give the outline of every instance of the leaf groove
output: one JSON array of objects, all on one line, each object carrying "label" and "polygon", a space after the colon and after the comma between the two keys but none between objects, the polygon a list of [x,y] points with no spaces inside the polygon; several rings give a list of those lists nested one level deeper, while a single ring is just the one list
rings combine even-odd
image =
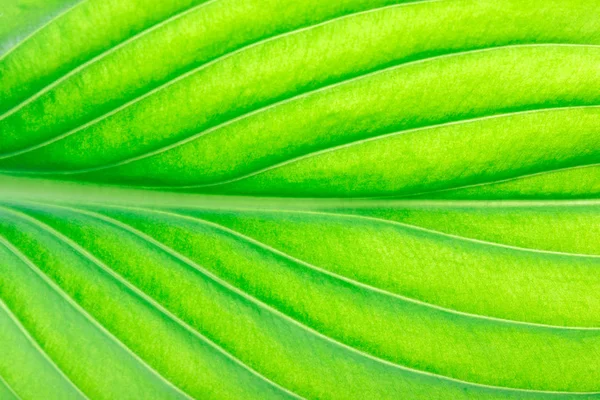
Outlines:
[{"label": "leaf groove", "polygon": [[[466,381],[409,367],[386,360],[370,354],[325,335],[314,329],[302,323],[264,302],[243,291],[235,286],[213,274],[193,261],[184,256],[175,250],[150,236],[127,224],[104,215],[102,217],[112,220],[114,224],[123,228],[154,245],[176,258],[192,267],[220,285],[225,287],[252,303],[254,303],[274,314],[279,316],[314,335],[318,336],[331,343],[378,362],[397,368],[445,380],[481,387],[525,393],[542,393],[567,394],[571,395],[576,394],[595,394],[600,392],[567,392],[526,389],[497,386],[483,384]],[[71,208],[69,207],[60,206],[66,208]]]},{"label": "leaf groove", "polygon": [[[206,135],[210,134],[244,119],[254,116],[288,103],[329,90],[344,85],[390,71],[432,61],[471,54],[490,52],[503,49],[518,48],[559,47],[600,48],[600,45],[558,44],[547,43],[547,44],[508,45],[453,53],[423,59],[379,69],[341,81],[309,91],[300,93],[291,97],[268,105],[244,114],[182,139],[170,144],[134,157],[111,163],[89,168],[72,170],[26,170],[22,172],[29,174],[33,173],[41,175],[73,175],[101,171],[128,164],[157,155],[182,146]],[[569,106],[560,106],[555,108],[564,108]]]},{"label": "leaf groove", "polygon": [[[149,213],[163,214],[175,218],[185,219],[214,227],[220,230],[231,234],[267,251],[310,269],[361,288],[404,301],[449,313],[469,318],[480,319],[515,325],[562,330],[588,330],[593,331],[600,330],[600,327],[578,327],[553,325],[506,319],[485,315],[476,314],[465,312],[455,309],[440,306],[427,302],[405,296],[382,289],[330,271],[290,255],[283,251],[277,249],[238,231],[208,220],[193,216],[159,210],[154,210],[135,207],[123,207],[121,206],[117,208],[125,210],[137,210]],[[371,217],[363,217],[372,220],[397,224],[412,229],[423,231],[434,234],[438,234],[458,239],[473,241],[479,243],[497,245],[502,247],[520,250],[530,250],[521,248],[478,240],[455,235],[446,234],[438,231],[429,230],[413,225]],[[573,255],[569,253],[548,252],[542,251],[550,254]],[[337,214],[321,213],[324,215],[328,215],[332,216]],[[345,216],[355,216],[351,214],[342,214]],[[587,257],[587,255],[575,255],[578,256]],[[532,250],[541,252],[541,250]]]},{"label": "leaf groove", "polygon": [[[84,393],[65,373],[43,349],[39,343],[28,331],[19,320],[18,318],[8,307],[2,299],[0,299],[0,306],[31,344],[47,363],[71,386],[85,399],[88,399]],[[4,237],[0,236],[0,244],[11,252],[12,250],[11,245]]]},{"label": "leaf groove", "polygon": [[[13,107],[0,115],[0,121],[10,116],[51,90],[72,76],[83,70],[87,67],[109,55],[143,36],[160,28],[182,17],[218,0],[207,0],[207,1],[194,5],[175,14],[133,35],[119,43],[107,49],[64,74],[51,83]],[[0,159],[8,156],[17,155],[15,151],[11,153],[0,155]],[[24,153],[26,149],[20,151]]]},{"label": "leaf groove", "polygon": [[[155,87],[151,87],[148,91],[101,115],[64,133],[42,142],[16,151],[0,154],[0,160],[10,158],[36,150],[66,138],[103,120],[137,103],[142,100],[151,96],[194,74],[230,57],[266,43],[299,33],[348,18],[379,11],[390,8],[400,7],[435,2],[446,1],[444,0],[414,0],[404,3],[394,4],[336,16],[327,20],[296,29],[257,40],[208,61],[183,72],[177,76]],[[13,111],[11,110],[0,116],[0,121],[22,108],[20,107]],[[198,6],[202,6],[219,0],[209,0]]]},{"label": "leaf groove", "polygon": [[[199,331],[181,319],[159,303],[151,296],[146,293],[133,283],[118,273],[106,264],[98,259],[86,249],[65,235],[34,217],[23,214],[23,217],[30,221],[43,230],[49,233],[66,244],[82,256],[89,260],[103,271],[132,291],[138,297],[166,316],[172,321],[178,325],[215,349],[240,366],[267,383],[272,386],[295,398],[301,398],[301,397],[266,377],[255,370],[208,338]],[[88,216],[105,222],[118,227],[112,219],[103,215],[89,211],[69,207],[68,210]]]},{"label": "leaf groove", "polygon": [[[64,372],[42,348],[38,342],[27,330],[12,311],[8,307],[2,299],[0,299],[0,308],[6,313],[26,339],[31,343],[33,347],[49,365],[53,369],[78,393],[85,399],[89,399],[83,392]],[[10,250],[6,243],[6,240],[0,236],[0,244]],[[7,387],[13,391],[9,384],[4,381]],[[3,379],[0,375],[0,380],[4,380]],[[19,395],[15,396],[20,399]]]},{"label": "leaf groove", "polygon": [[[163,186],[143,186],[140,188],[155,189],[193,189],[210,188],[225,185],[236,182],[274,170],[281,168],[293,163],[350,147],[356,146],[373,141],[384,140],[391,137],[395,137],[403,134],[430,130],[442,127],[466,124],[490,119],[511,117],[517,115],[563,110],[599,108],[600,105],[590,105],[588,106],[577,106],[544,108],[490,115],[468,119],[458,120],[445,123],[428,125],[422,127],[403,130],[358,140],[295,156],[289,159],[234,178],[206,184],[195,185]],[[372,197],[381,199],[386,198],[398,198],[438,192],[502,182],[558,171],[598,165],[599,164],[588,164],[584,165],[578,165],[542,171],[532,174],[520,175],[509,179],[496,180],[426,192],[412,193],[401,196],[394,195]]]},{"label": "leaf groove", "polygon": [[[24,255],[20,251],[4,238],[0,238],[1,243],[6,247],[41,279],[66,301],[72,307],[79,312],[82,316],[115,342],[120,347],[150,371],[157,379],[162,381],[183,397],[191,399],[190,397],[164,378],[153,369],[143,360],[121,342],[111,333],[100,324],[85,310],[81,307],[69,296],[53,281],[48,277]],[[18,215],[14,210],[3,207],[1,208]]]}]

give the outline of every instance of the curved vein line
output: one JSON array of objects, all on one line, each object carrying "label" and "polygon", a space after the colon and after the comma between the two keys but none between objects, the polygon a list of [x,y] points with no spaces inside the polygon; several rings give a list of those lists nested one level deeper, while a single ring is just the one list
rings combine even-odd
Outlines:
[{"label": "curved vein line", "polygon": [[[151,296],[103,262],[97,258],[85,248],[66,235],[38,219],[21,211],[17,211],[23,218],[29,221],[43,231],[48,233],[64,243],[74,250],[86,259],[90,261],[115,280],[119,282],[132,291],[135,295],[193,335],[241,367],[268,384],[297,399],[303,399],[301,396],[282,386],[271,380],[252,368],[236,357],[231,354],[193,327],[181,319],[170,311]],[[78,209],[70,206],[68,210],[72,213],[85,215],[89,218],[97,219],[121,229],[118,225],[114,224],[111,218],[105,216],[91,211]],[[64,208],[56,206],[54,208]]]},{"label": "curved vein line", "polygon": [[[232,51],[226,53],[208,62],[202,64],[160,85],[141,95],[137,96],[118,107],[64,133],[34,145],[15,151],[8,153],[0,154],[0,160],[13,157],[39,149],[66,138],[103,120],[162,90],[167,88],[188,77],[217,63],[258,46],[306,31],[360,15],[381,11],[385,9],[417,5],[424,3],[440,2],[446,0],[416,0],[406,3],[396,4],[379,7],[343,15],[339,16],[314,24],[273,36],[269,36],[250,43]],[[209,0],[206,4],[214,0]],[[4,117],[0,117],[0,122],[3,118]]]},{"label": "curved vein line", "polygon": [[[487,246],[499,247],[513,251],[529,253],[535,253],[560,256],[596,259],[600,259],[600,255],[594,254],[577,253],[556,251],[522,247],[510,245],[498,242],[482,240],[474,238],[445,232],[420,226],[397,221],[381,218],[356,214],[338,214],[353,218],[361,218],[404,227],[405,228],[419,231],[433,235],[444,236],[452,239],[470,242]],[[321,214],[327,214],[329,213],[323,212]],[[331,213],[332,216],[337,214]]]},{"label": "curved vein line", "polygon": [[466,312],[451,308],[441,306],[385,290],[328,270],[315,265],[295,257],[283,251],[273,247],[241,232],[227,227],[227,226],[197,217],[161,210],[155,210],[139,207],[132,207],[118,206],[114,208],[119,208],[125,210],[136,210],[148,213],[163,214],[172,217],[191,221],[210,226],[234,236],[276,255],[312,270],[366,290],[374,292],[406,302],[430,308],[450,314],[458,315],[470,318],[523,326],[559,330],[568,330],[599,331],[600,327],[590,327],[564,326],[530,322],[526,321],[513,320],[485,315]]},{"label": "curved vein line", "polygon": [[[600,255],[592,254],[572,253],[521,247],[490,241],[483,240],[449,233],[402,222],[358,214],[352,214],[340,211],[333,212],[329,212],[321,210],[304,210],[300,209],[296,210],[276,209],[244,209],[242,208],[237,211],[247,211],[268,213],[299,214],[305,214],[352,219],[359,219],[399,226],[408,230],[419,231],[434,237],[441,236],[451,238],[456,240],[470,242],[488,246],[503,248],[518,252],[531,253],[572,257],[598,259]],[[131,208],[126,206],[103,204],[101,206],[117,208],[119,207],[126,208]],[[236,210],[234,207],[229,210]]]},{"label": "curved vein line", "polygon": [[[509,118],[516,116],[527,114],[541,113],[575,109],[580,109],[599,108],[600,105],[587,105],[585,106],[576,106],[554,107],[536,109],[489,115],[486,116],[460,120],[397,131],[372,137],[365,138],[315,151],[309,152],[266,167],[237,177],[212,183],[195,185],[167,186],[142,186],[142,188],[154,189],[169,188],[188,189],[220,186],[244,180],[251,177],[258,175],[307,159],[319,156],[328,153],[374,141],[383,140],[390,138],[420,131],[433,130],[444,127],[475,123],[492,119]],[[370,199],[374,198],[401,197],[396,195],[390,196],[364,197]],[[406,196],[419,195],[417,194],[410,194]]]},{"label": "curved vein line", "polygon": [[[26,265],[61,297],[74,309],[100,331],[133,358],[139,362],[143,366],[151,373],[176,393],[190,400],[194,399],[191,397],[161,375],[134,352],[126,346],[115,336],[96,320],[84,309],[67,294],[51,279],[28,258],[6,239],[0,236],[0,243],[4,244],[8,249]],[[0,205],[0,209],[19,217],[22,213]]]},{"label": "curved vein line", "polygon": [[[89,400],[89,399],[85,394],[66,374],[43,349],[37,341],[29,332],[14,313],[10,309],[6,304],[3,299],[0,298],[0,306],[13,322],[26,339],[44,360],[49,364],[51,368],[55,370],[59,376],[63,378],[82,398]],[[0,235],[0,244],[2,245],[12,252],[11,245],[4,237]]]},{"label": "curved vein line", "polygon": [[[231,211],[282,214],[309,214],[343,218],[357,218],[368,219],[379,222],[397,225],[410,230],[414,230],[430,234],[432,236],[442,236],[461,241],[471,242],[488,246],[499,247],[519,252],[597,259],[600,255],[594,254],[563,252],[515,246],[502,243],[453,234],[412,224],[381,218],[345,212],[341,210],[327,211],[327,208],[307,210],[309,209],[261,208],[227,206],[227,210]],[[481,201],[423,200],[400,200],[383,204],[390,207],[396,205],[405,206],[409,205],[426,206],[448,206],[453,207],[457,206],[484,207],[537,207],[558,206],[577,207],[596,206],[600,205],[599,200],[535,201]],[[85,203],[86,204],[99,207],[120,208],[137,208],[114,203],[105,203],[94,201]],[[23,199],[18,202],[60,207],[62,206],[52,203]],[[191,210],[209,210],[222,209],[221,207],[192,207]],[[174,204],[167,204],[164,206],[174,208]],[[347,203],[344,208],[349,208],[351,203]],[[139,209],[150,210],[146,208],[136,207]],[[370,205],[380,206],[376,203]],[[182,214],[175,215],[188,216]]]},{"label": "curved vein line", "polygon": [[[600,163],[593,163],[591,164],[585,164],[575,165],[559,168],[553,168],[528,174],[524,174],[502,179],[495,179],[488,181],[465,185],[455,186],[447,188],[400,195],[376,196],[359,197],[359,199],[366,200],[395,199],[409,199],[416,196],[439,193],[457,191],[461,189],[467,189],[482,186],[489,186],[536,177],[536,176],[549,175],[574,170],[599,167]],[[212,184],[181,186],[137,186],[141,189],[191,189],[218,186],[244,180],[263,173],[286,165],[287,161],[237,178]],[[291,162],[299,161],[305,157],[301,157],[291,160]]]},{"label": "curved vein line", "polygon": [[[270,213],[286,213],[295,214],[293,213],[320,215],[331,217],[352,218],[363,219],[400,226],[409,230],[414,230],[429,234],[432,236],[442,236],[451,238],[457,240],[471,242],[488,246],[499,247],[515,251],[529,253],[536,253],[561,256],[587,258],[597,259],[600,255],[592,254],[564,252],[514,246],[497,242],[483,240],[449,233],[403,222],[358,214],[353,214],[341,211],[329,212],[325,211],[305,210],[300,209],[296,210],[274,209],[245,209],[241,208],[237,211],[248,211]],[[111,207],[124,207],[117,205],[102,204],[102,206]],[[598,205],[595,201],[592,205]],[[232,208],[231,210],[237,210]]]},{"label": "curved vein line", "polygon": [[[53,17],[44,23],[36,29],[26,36],[12,47],[5,52],[4,54],[0,55],[0,63],[6,57],[26,42],[38,34],[42,30],[64,16],[84,3],[85,3],[89,0],[81,0],[76,3],[62,11],[58,13]],[[0,116],[0,120],[2,119]]]},{"label": "curved vein line", "polygon": [[[0,115],[0,121],[10,116],[59,85],[63,82],[84,69],[109,55],[142,37],[175,21],[201,8],[219,0],[209,0],[178,12],[137,33],[116,45],[112,46],[63,75],[51,83],[13,107]],[[25,149],[15,152],[1,154],[0,159],[26,152]]]},{"label": "curved vein line", "polygon": [[[356,81],[367,79],[373,76],[423,63],[433,62],[442,59],[480,53],[491,52],[511,48],[561,47],[572,47],[595,48],[600,49],[600,45],[566,44],[549,43],[547,44],[525,44],[497,46],[473,50],[458,52],[431,57],[387,67],[377,69],[365,74],[361,74],[352,78],[344,80],[309,91],[304,91],[296,95],[254,110],[236,117],[165,146],[142,154],[115,162],[88,168],[82,169],[55,171],[25,171],[29,173],[64,175],[69,175],[93,172],[123,165],[151,157],[184,145],[197,139],[245,119],[268,111],[278,107],[316,94],[325,91],[332,90],[339,86],[350,84]],[[41,147],[47,146],[45,142]]]},{"label": "curved vein line", "polygon": [[537,176],[546,175],[563,172],[571,170],[591,168],[595,168],[600,166],[600,163],[595,163],[591,164],[586,164],[554,169],[528,174],[518,176],[505,179],[482,182],[474,184],[458,186],[443,189],[428,191],[426,191],[399,196],[393,196],[400,199],[415,196],[438,193],[456,191],[475,187],[499,184],[524,179],[532,178]]},{"label": "curved vein line", "polygon": [[[2,385],[6,387],[8,391],[15,399],[19,400],[23,400],[9,384],[4,378],[4,377],[0,375],[0,385]],[[0,306],[1,308],[1,304]]]},{"label": "curved vein line", "polygon": [[[343,204],[343,208],[337,207],[332,211],[327,211],[328,202],[314,209],[292,208],[264,208],[251,206],[243,207],[232,205],[226,205],[228,211],[252,212],[278,214],[309,214],[343,218],[359,218],[375,220],[381,222],[401,226],[409,230],[415,230],[427,233],[433,236],[444,236],[461,241],[472,242],[484,245],[504,248],[520,252],[537,253],[571,257],[593,258],[600,258],[599,254],[574,253],[515,246],[497,242],[458,235],[407,223],[358,214],[349,213],[343,211],[353,206],[358,209],[368,209],[381,206],[391,207],[400,206],[404,207],[408,206],[427,207],[431,206],[484,208],[491,207],[495,208],[508,207],[579,207],[600,206],[600,199],[582,200],[462,200],[395,199],[378,204],[377,200],[367,203],[361,201],[355,202],[351,198],[350,201]],[[88,201],[83,204],[101,207],[120,208],[129,208],[118,203],[107,203],[95,201]],[[61,207],[53,202],[47,202],[25,199],[18,199],[17,203],[30,203],[44,206]],[[197,207],[186,207],[193,210],[218,210],[222,209],[219,203],[215,206]],[[168,203],[161,206],[172,208],[178,204]]]},{"label": "curved vein line", "polygon": [[[130,232],[150,244],[160,249],[167,254],[192,268],[222,287],[242,298],[247,302],[253,304],[282,319],[333,345],[371,360],[388,366],[394,368],[410,372],[419,375],[427,376],[444,381],[454,382],[459,384],[496,390],[520,393],[536,393],[566,395],[583,395],[600,394],[600,392],[580,392],[552,391],[516,388],[490,385],[479,383],[466,381],[451,377],[409,367],[386,360],[362,351],[344,343],[336,340],[300,322],[288,315],[284,313],[224,280],[180,253],[149,235],[137,229],[130,225],[107,216],[104,217],[112,220],[114,224]],[[55,206],[61,208],[72,209],[76,212],[80,209],[64,206]],[[44,204],[39,202],[29,202],[31,203]]]}]

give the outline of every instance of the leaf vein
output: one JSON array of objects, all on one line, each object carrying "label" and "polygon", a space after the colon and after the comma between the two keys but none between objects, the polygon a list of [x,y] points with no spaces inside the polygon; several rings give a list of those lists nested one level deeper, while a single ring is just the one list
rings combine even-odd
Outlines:
[{"label": "leaf vein", "polygon": [[[131,207],[118,206],[114,207],[126,210],[138,210],[150,213],[162,214],[176,218],[192,221],[219,229],[278,256],[317,272],[366,290],[371,291],[406,302],[416,304],[451,314],[458,315],[469,318],[479,319],[503,323],[523,326],[561,330],[574,330],[593,331],[600,330],[600,327],[587,327],[565,326],[538,323],[500,318],[487,315],[470,313],[451,308],[441,306],[431,303],[388,291],[342,275],[333,272],[300,259],[245,234],[217,223],[197,217],[161,210],[154,210],[138,207]],[[406,224],[402,224],[412,228],[418,229],[421,227]],[[380,222],[392,222],[381,218]],[[442,234],[442,232],[432,231],[433,232]]]},{"label": "leaf vein", "polygon": [[[48,364],[79,394],[85,399],[89,399],[85,394],[67,375],[54,361],[43,349],[36,339],[31,334],[20,321],[18,318],[6,304],[3,299],[0,299],[0,306],[13,322],[26,339],[30,342],[33,347]],[[0,236],[0,244],[12,252],[10,243],[2,236]]]},{"label": "leaf vein", "polygon": [[[220,186],[244,180],[270,171],[275,170],[300,161],[343,149],[361,145],[369,142],[386,139],[404,134],[435,129],[448,126],[453,126],[474,123],[481,121],[498,118],[509,118],[516,115],[550,112],[555,111],[575,109],[580,109],[599,108],[600,105],[589,105],[587,106],[576,106],[544,108],[489,115],[481,117],[460,120],[398,131],[358,140],[335,146],[302,154],[255,171],[233,178],[212,183],[196,185],[166,186],[143,186],[143,188],[154,189],[159,189],[164,188],[191,189]],[[540,172],[533,174],[522,175],[506,179],[455,187],[428,192],[422,192],[415,194],[409,194],[401,197],[405,197],[428,193],[434,193],[440,191],[444,191],[505,181],[556,171],[582,167],[593,166],[599,164],[586,164],[557,169],[553,169]],[[378,196],[377,198],[400,197],[393,194],[392,196]]]},{"label": "leaf vein", "polygon": [[[138,297],[158,311],[205,343],[224,355],[229,359],[270,385],[296,398],[302,398],[294,393],[264,376],[231,354],[193,327],[174,314],[165,307],[126,278],[97,258],[88,250],[64,234],[38,219],[27,214],[23,214],[23,217],[69,246],[82,256],[90,261],[111,277],[122,284],[134,293]],[[86,215],[122,229],[118,224],[118,222],[109,217],[93,212],[72,207],[68,207],[71,212]]]},{"label": "leaf vein", "polygon": [[18,400],[23,400],[2,376],[0,374],[0,385],[3,385],[14,398]]},{"label": "leaf vein", "polygon": [[[325,86],[312,90],[302,92],[293,96],[246,113],[172,143],[133,157],[89,168],[69,170],[37,170],[15,171],[27,174],[33,173],[51,175],[73,175],[94,172],[124,165],[160,154],[184,145],[197,139],[240,121],[253,116],[294,101],[306,97],[363,79],[392,70],[441,59],[477,53],[491,52],[508,48],[560,47],[600,48],[600,45],[548,43],[541,44],[522,44],[498,46],[466,51],[456,52],[395,65],[382,68]],[[68,133],[41,144],[32,150],[43,147],[70,136],[74,131]],[[9,155],[0,157],[8,158],[13,155]],[[434,1],[444,1],[442,0],[430,0]]]},{"label": "leaf vein", "polygon": [[[113,341],[116,345],[120,347],[154,375],[177,393],[186,398],[191,399],[190,397],[161,375],[150,366],[134,352],[126,346],[115,336],[96,320],[61,288],[51,279],[37,266],[10,242],[4,238],[0,237],[0,243],[4,244],[7,248],[27,266],[40,278],[49,286],[75,310],[79,313],[94,326],[99,329],[102,333]],[[16,215],[22,214],[16,211],[3,206],[0,208]]]},{"label": "leaf vein", "polygon": [[[266,303],[265,303],[215,275],[180,253],[154,238],[125,223],[118,221],[119,225],[130,232],[162,250],[168,254],[194,269],[223,287],[243,298],[248,302],[255,304],[272,314],[279,317],[320,338],[336,346],[374,361],[395,368],[411,372],[416,374],[428,376],[438,379],[471,386],[487,388],[494,390],[506,391],[518,393],[536,393],[566,395],[581,395],[600,394],[600,392],[580,392],[550,391],[531,389],[515,388],[490,385],[466,381],[451,377],[409,367],[383,359],[336,340],[300,322]],[[67,209],[72,207],[59,206]]]},{"label": "leaf vein", "polygon": [[[51,83],[5,112],[0,117],[0,121],[17,112],[21,109],[51,90],[72,76],[83,70],[89,66],[140,38],[182,17],[218,0],[209,0],[183,10],[171,16],[164,19],[124,40],[116,45],[112,46],[61,76]],[[0,155],[0,160],[8,155],[17,155],[14,152]]]},{"label": "leaf vein", "polygon": [[[416,0],[406,3],[389,5],[337,16],[315,24],[310,25],[297,29],[260,39],[226,53],[180,74],[170,80],[150,89],[149,91],[137,96],[118,107],[64,133],[42,142],[22,149],[2,154],[0,154],[0,160],[10,158],[39,149],[66,138],[103,120],[135,104],[144,99],[153,95],[162,90],[167,88],[180,81],[221,61],[248,50],[268,42],[273,41],[324,25],[336,22],[343,19],[357,16],[358,15],[376,12],[384,9],[424,3],[436,2],[445,0]],[[0,121],[9,115],[14,111],[10,111],[0,116]],[[200,6],[219,0],[209,0],[199,5]]]},{"label": "leaf vein", "polygon": [[[59,19],[63,17],[84,3],[85,3],[89,0],[81,0],[76,3],[70,7],[55,15],[55,16],[26,36],[12,47],[5,52],[4,54],[0,55],[0,62],[11,53],[21,46],[26,42],[30,40],[37,35],[37,34],[48,26],[54,23]],[[0,121],[2,118],[0,115]]]}]

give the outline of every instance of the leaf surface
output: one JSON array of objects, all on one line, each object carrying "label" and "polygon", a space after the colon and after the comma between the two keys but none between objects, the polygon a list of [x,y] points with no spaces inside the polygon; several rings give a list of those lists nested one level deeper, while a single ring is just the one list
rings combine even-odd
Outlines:
[{"label": "leaf surface", "polygon": [[597,1],[483,0],[397,1],[393,0],[295,1],[288,4],[270,0],[62,1],[47,2],[11,0],[0,15],[12,21],[0,30],[0,382],[0,399],[258,399],[281,398],[332,399],[600,399],[600,146],[600,26]]}]

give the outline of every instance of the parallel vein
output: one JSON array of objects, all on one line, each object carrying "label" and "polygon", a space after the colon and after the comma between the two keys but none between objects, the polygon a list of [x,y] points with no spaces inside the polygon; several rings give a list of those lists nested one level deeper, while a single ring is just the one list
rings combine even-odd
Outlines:
[{"label": "parallel vein", "polygon": [[[491,316],[470,313],[437,305],[398,294],[360,282],[356,280],[330,271],[297,258],[281,250],[277,249],[249,236],[220,224],[197,217],[171,212],[132,207],[122,207],[116,207],[125,210],[137,210],[151,213],[162,214],[174,218],[178,218],[192,221],[219,229],[267,251],[310,269],[360,288],[404,301],[443,311],[451,314],[460,315],[465,317],[499,322],[509,324],[563,330],[588,330],[595,331],[600,330],[600,327],[582,327],[564,326],[545,324],[499,318]],[[432,233],[440,234],[459,239],[464,239],[460,236],[446,234],[412,225],[397,223],[407,227]],[[370,218],[382,222],[393,222],[385,219]],[[505,247],[521,250],[529,250],[509,246]],[[474,239],[471,240],[486,244],[491,242],[478,241]],[[555,252],[547,252],[551,254],[558,254]],[[350,214],[345,214],[345,216],[353,216]],[[338,215],[336,214],[322,214],[327,215]],[[557,253],[559,254],[568,254],[570,253]]]},{"label": "parallel vein", "polygon": [[[299,93],[280,101],[275,102],[228,120],[212,127],[162,147],[139,155],[115,162],[84,169],[72,170],[59,170],[55,171],[45,170],[25,171],[29,173],[55,175],[70,175],[94,172],[124,165],[160,154],[182,146],[204,136],[215,132],[225,127],[291,102],[329,90],[380,74],[401,68],[442,59],[464,55],[495,51],[500,49],[513,48],[560,47],[573,47],[596,48],[600,49],[600,45],[566,44],[549,44],[525,44],[509,45],[473,50],[465,51],[427,58],[391,66],[387,66],[382,68],[325,86],[312,90]],[[55,142],[71,135],[74,131],[68,133],[51,142],[46,142],[36,148],[39,148]]]},{"label": "parallel vein", "polygon": [[463,384],[495,389],[515,392],[532,393],[549,393],[574,395],[581,394],[600,394],[600,392],[570,392],[550,391],[526,389],[503,387],[470,382],[409,367],[392,362],[375,356],[336,340],[300,322],[288,315],[254,297],[215,275],[180,253],[168,246],[148,235],[129,225],[111,218],[114,223],[153,245],[161,249],[172,256],[193,268],[218,284],[237,294],[246,300],[257,305],[273,314],[278,316],[307,331],[333,344],[383,364],[419,374],[435,377],[439,379],[451,381]]},{"label": "parallel vein", "polygon": [[[231,354],[208,338],[199,331],[185,322],[156,301],[153,297],[147,294],[137,286],[94,256],[87,250],[71,239],[60,232],[39,220],[26,214],[19,213],[21,216],[66,244],[82,256],[90,261],[116,280],[124,285],[138,297],[166,316],[172,321],[201,340],[257,377],[287,394],[295,398],[301,398],[300,396],[274,382],[250,367],[242,361]],[[105,222],[118,227],[122,229],[119,222],[100,214],[85,210],[70,208],[68,209],[74,212],[85,215]]]},{"label": "parallel vein", "polygon": [[[0,117],[0,121],[15,113],[24,107],[59,85],[67,79],[114,52],[149,33],[154,31],[172,22],[209,4],[219,0],[209,0],[204,2],[183,10],[167,18],[160,21],[138,33],[107,49],[76,67],[29,97],[5,112]],[[28,148],[20,151],[0,155],[0,159],[26,152]]]},{"label": "parallel vein", "polygon": [[[2,299],[0,299],[0,306],[31,344],[32,346],[49,365],[53,369],[78,393],[85,399],[89,399],[83,392],[64,372],[42,348],[38,342],[28,331],[19,320],[15,314],[11,311]],[[0,236],[0,243],[5,247],[12,252],[11,245],[4,237]]]},{"label": "parallel vein", "polygon": [[[220,56],[184,72],[165,82],[137,96],[123,104],[91,120],[64,133],[42,142],[41,143],[8,153],[0,154],[0,160],[17,156],[41,148],[68,137],[105,119],[159,92],[192,75],[226,59],[263,44],[325,25],[337,22],[340,20],[390,8],[414,5],[433,2],[443,1],[445,0],[416,0],[408,2],[379,7],[334,17],[318,23],[313,24],[297,29],[280,34],[259,39]],[[23,104],[14,109],[0,116],[0,121],[21,108],[27,104]],[[78,68],[73,74],[78,72],[97,60],[94,59]],[[131,42],[143,34],[149,33],[145,31],[131,38]],[[210,0],[197,6],[200,7],[218,0]],[[59,84],[62,80],[50,85],[49,90]],[[118,46],[129,44],[129,40]],[[28,103],[36,99],[38,96],[31,99]],[[153,26],[149,31],[155,29]],[[169,18],[168,22],[172,22]]]},{"label": "parallel vein", "polygon": [[[194,185],[148,186],[144,186],[144,188],[153,189],[192,189],[211,188],[241,181],[273,170],[282,168],[300,161],[351,147],[359,146],[365,143],[396,137],[404,134],[425,131],[442,127],[461,125],[499,118],[509,118],[516,115],[575,109],[595,109],[600,107],[600,105],[591,105],[587,106],[574,106],[543,108],[489,115],[474,118],[458,120],[444,123],[428,125],[379,135],[363,139],[356,140],[351,142],[322,149],[295,156],[289,159],[234,178],[218,181],[213,183]],[[547,170],[532,174],[522,175],[506,179],[488,181],[470,185],[451,187],[447,189],[415,193],[411,193],[403,197],[418,195],[428,193],[432,193],[507,181],[553,172],[585,167],[595,166],[599,164],[587,164]],[[389,196],[378,196],[375,198],[401,197],[396,195]]]},{"label": "parallel vein", "polygon": [[[23,254],[13,245],[4,238],[0,238],[0,242],[4,245],[50,287],[74,309],[93,325],[101,331],[115,343],[147,369],[158,379],[162,381],[168,386],[185,398],[192,399],[186,394],[157,372],[135,353],[132,351],[110,332],[99,323],[84,309],[80,306],[69,296],[53,281],[47,276]],[[18,215],[16,211],[2,206],[2,209],[11,213]]]}]

